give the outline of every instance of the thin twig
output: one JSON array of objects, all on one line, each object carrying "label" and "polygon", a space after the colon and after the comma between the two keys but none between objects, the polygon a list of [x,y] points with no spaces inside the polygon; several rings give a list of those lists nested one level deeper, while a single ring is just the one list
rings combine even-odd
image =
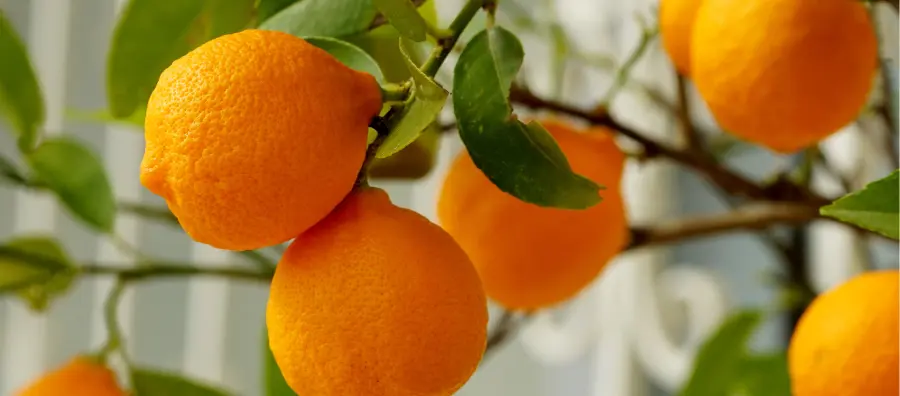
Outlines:
[{"label": "thin twig", "polygon": [[269,282],[274,273],[242,268],[216,267],[204,267],[181,263],[159,262],[151,262],[139,267],[124,267],[112,264],[98,263],[90,263],[79,267],[80,273],[88,275],[112,275],[128,281],[137,281],[149,279],[196,276],[207,276],[222,277],[252,281]]},{"label": "thin twig", "polygon": [[604,96],[601,102],[601,106],[609,107],[616,96],[629,80],[631,71],[649,47],[649,45],[657,35],[657,30],[644,27],[641,38],[638,44],[616,72],[615,78],[613,84]]},{"label": "thin twig", "polygon": [[677,110],[677,115],[680,132],[683,138],[686,148],[693,151],[700,152],[700,142],[690,114],[690,105],[687,90],[687,79],[676,72],[678,101]]}]

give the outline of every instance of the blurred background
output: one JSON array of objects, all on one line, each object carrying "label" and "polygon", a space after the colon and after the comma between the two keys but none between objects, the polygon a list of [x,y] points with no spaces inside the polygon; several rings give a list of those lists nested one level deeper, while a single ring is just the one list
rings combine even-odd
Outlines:
[{"label": "blurred background", "polygon": [[[674,394],[691,374],[696,347],[731,313],[747,308],[760,308],[770,314],[751,342],[756,350],[779,350],[785,347],[793,318],[785,307],[791,296],[774,280],[785,275],[784,256],[753,233],[735,233],[623,254],[590,289],[569,304],[530,319],[491,355],[459,395],[576,396],[660,396]],[[184,278],[142,282],[129,287],[120,308],[120,320],[134,361],[222,385],[237,395],[261,396],[266,285],[231,280]],[[121,0],[0,0],[0,8],[26,43],[45,95],[48,133],[73,135],[100,153],[119,201],[161,208],[165,202],[139,185],[138,168],[143,152],[142,128],[128,123],[104,124],[73,116],[73,112],[106,109],[106,56]],[[576,104],[596,103],[613,83],[615,72],[640,42],[643,30],[639,20],[655,23],[655,0],[504,0],[501,5],[500,22],[520,35],[527,52],[523,76],[533,91]],[[97,348],[106,338],[101,306],[113,282],[109,279],[84,277],[44,314],[33,313],[20,299],[0,299],[0,395],[6,395],[80,352]],[[133,259],[71,218],[48,194],[28,192],[0,182],[0,240],[25,233],[51,234],[60,238],[69,254],[78,261],[134,265]],[[664,162],[630,163],[624,181],[631,220],[637,224],[728,209],[728,204],[695,175]],[[898,267],[897,245],[865,241],[848,228],[832,223],[815,223],[808,229],[775,231],[805,249],[808,280],[816,290],[823,290],[864,269]],[[656,39],[630,72],[630,81],[612,104],[612,111],[627,123],[669,141],[676,139],[676,117],[663,103],[676,100],[676,77]],[[125,213],[117,219],[116,233],[123,241],[156,258],[200,265],[251,265],[245,258],[191,242],[178,228]],[[826,157],[858,188],[892,170],[882,139],[889,127],[865,116],[823,144]],[[421,180],[378,180],[398,205],[409,207],[434,220],[437,190],[449,159],[462,147],[454,133],[441,135],[433,169]],[[726,155],[728,165],[761,179],[793,164],[793,158],[738,144]],[[897,14],[878,5],[875,12],[883,40],[883,56],[896,68],[898,56]],[[845,192],[833,172],[816,168],[813,175],[814,188],[831,197]],[[696,124],[716,130],[703,104],[688,86]],[[0,154],[16,159],[15,142],[4,121],[0,120]],[[445,24],[460,7],[461,0],[436,0],[439,19]],[[556,62],[560,53],[582,54],[581,61]]]}]

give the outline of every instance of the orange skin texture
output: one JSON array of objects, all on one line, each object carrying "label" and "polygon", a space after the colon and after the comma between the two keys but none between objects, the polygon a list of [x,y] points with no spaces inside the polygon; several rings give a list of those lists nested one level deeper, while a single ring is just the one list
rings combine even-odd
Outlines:
[{"label": "orange skin texture", "polygon": [[486,299],[477,274],[467,256],[446,232],[417,213],[393,205],[384,190],[364,187],[352,193],[332,214],[292,242],[278,265],[272,282],[266,316],[271,350],[288,384],[300,395],[335,396],[450,396],[463,385],[475,371],[485,350],[488,315]]},{"label": "orange skin texture", "polygon": [[702,0],[661,0],[659,11],[659,28],[663,46],[679,74],[686,76],[690,75],[690,46],[694,20]]},{"label": "orange skin texture", "polygon": [[625,156],[606,129],[596,129],[580,132],[560,122],[546,120],[541,122],[553,136],[567,157],[574,171],[606,187],[601,193],[603,201],[585,210],[568,210],[542,207],[523,202],[499,189],[476,167],[467,153],[463,151],[453,162],[446,176],[438,201],[438,216],[442,225],[469,255],[480,275],[488,297],[509,309],[535,309],[552,306],[571,298],[591,283],[601,272],[608,262],[621,251],[628,241],[627,219],[620,188]]},{"label": "orange skin texture", "polygon": [[867,396],[900,394],[900,352],[898,311],[900,311],[900,278],[897,270],[883,270],[864,273],[817,297],[800,319],[788,349],[789,367],[793,396]]},{"label": "orange skin texture", "polygon": [[872,24],[863,2],[836,0],[704,0],[696,17],[691,45],[691,74],[697,89],[721,127],[738,137],[761,145],[779,153],[792,153],[818,142],[852,122],[865,105],[877,68],[877,41]]},{"label": "orange skin texture", "polygon": [[163,72],[150,98],[145,123],[146,148],[141,167],[141,181],[148,189],[164,198],[186,232],[195,240],[221,249],[250,250],[282,243],[301,233],[326,216],[351,190],[364,159],[369,120],[381,110],[381,91],[373,76],[347,68],[326,52],[297,37],[274,31],[246,30],[209,41],[178,60]]},{"label": "orange skin texture", "polygon": [[15,396],[124,396],[128,394],[118,385],[115,373],[103,365],[84,357],[79,356],[56,369],[47,373],[36,381],[18,392]]}]

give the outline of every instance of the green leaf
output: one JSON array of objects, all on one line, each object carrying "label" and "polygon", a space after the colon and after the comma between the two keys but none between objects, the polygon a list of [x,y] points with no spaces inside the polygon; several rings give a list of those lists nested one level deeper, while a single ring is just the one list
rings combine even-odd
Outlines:
[{"label": "green leaf", "polygon": [[299,37],[312,36],[343,37],[366,31],[378,13],[370,0],[302,0],[284,9],[261,24],[259,29],[282,31]]},{"label": "green leaf", "polygon": [[324,50],[333,56],[349,68],[371,74],[380,85],[384,82],[384,77],[378,64],[371,56],[361,49],[354,45],[344,41],[329,37],[316,37],[303,37],[306,41]]},{"label": "green leaf", "polygon": [[248,27],[253,18],[254,7],[256,0],[207,0],[207,5],[205,13],[209,18],[209,24],[207,34],[207,39],[210,39],[243,30]]},{"label": "green leaf", "polygon": [[301,0],[257,0],[257,18],[259,22],[263,22],[287,7]]},{"label": "green leaf", "polygon": [[18,147],[24,152],[31,151],[38,138],[38,128],[44,122],[45,112],[42,94],[25,46],[11,25],[0,10],[0,68],[0,110],[10,118],[13,127],[18,133]]},{"label": "green leaf", "polygon": [[495,27],[477,34],[462,52],[455,69],[453,102],[460,136],[475,164],[499,189],[535,205],[572,209],[584,209],[600,202],[599,185],[572,171],[561,150],[546,130],[536,122],[526,125],[516,119],[508,99],[511,84],[523,61],[524,53],[520,42],[511,32],[499,27]]},{"label": "green leaf", "polygon": [[372,0],[374,5],[397,30],[402,35],[414,41],[420,42],[426,40],[427,28],[427,23],[414,4],[409,0]]},{"label": "green leaf", "polygon": [[741,374],[740,378],[732,389],[731,394],[743,394],[753,396],[791,396],[790,379],[788,372],[786,353],[772,353],[774,354],[746,356],[742,362],[740,370]]},{"label": "green leaf", "polygon": [[155,0],[130,0],[117,23],[114,32],[108,57],[107,88],[111,114],[117,118],[124,118],[130,115],[147,100],[163,70],[189,49],[184,43],[185,37],[192,29],[195,22],[204,10],[206,0],[159,1]]},{"label": "green leaf", "polygon": [[8,179],[18,184],[26,184],[27,180],[25,176],[19,171],[18,167],[13,164],[10,160],[4,157],[0,156],[0,175],[4,178]]},{"label": "green leaf", "polygon": [[270,396],[296,396],[296,393],[290,387],[285,380],[275,360],[268,343],[268,337],[267,332],[265,332],[263,349],[265,354],[264,377],[265,395]]},{"label": "green leaf", "polygon": [[762,314],[757,311],[742,311],[726,319],[715,334],[710,337],[702,346],[697,354],[692,375],[685,386],[679,394],[681,396],[711,396],[728,395],[733,386],[740,377],[743,360],[747,354],[747,344],[751,336],[762,320]]},{"label": "green leaf", "polygon": [[151,369],[141,368],[136,368],[131,371],[132,380],[135,396],[168,396],[172,395],[185,396],[226,396],[230,394],[219,389],[173,374]]},{"label": "green leaf", "polygon": [[77,271],[56,239],[50,237],[32,236],[14,238],[0,245],[0,293],[14,291],[29,304],[31,309],[40,312],[46,309],[53,298],[66,292],[71,286]]},{"label": "green leaf", "polygon": [[900,239],[900,197],[898,192],[898,181],[900,177],[900,170],[896,170],[888,176],[865,186],[862,190],[851,193],[820,209],[822,215],[834,218],[846,223],[852,224],[894,239]]},{"label": "green leaf", "polygon": [[420,135],[439,115],[443,108],[449,94],[445,89],[432,79],[424,74],[412,61],[408,55],[408,51],[401,40],[400,47],[409,70],[413,77],[414,85],[412,89],[413,97],[405,106],[401,114],[396,118],[395,124],[390,126],[390,133],[376,152],[376,158],[386,158],[398,152],[416,140]]},{"label": "green leaf", "polygon": [[39,181],[47,185],[70,211],[79,218],[100,231],[111,232],[115,223],[116,206],[112,190],[108,181],[102,164],[96,155],[79,142],[68,138],[55,138],[46,140],[34,151],[27,158],[30,166]]}]

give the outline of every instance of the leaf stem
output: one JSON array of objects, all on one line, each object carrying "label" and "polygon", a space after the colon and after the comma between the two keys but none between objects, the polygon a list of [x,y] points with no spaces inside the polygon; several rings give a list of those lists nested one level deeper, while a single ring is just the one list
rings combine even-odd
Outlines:
[{"label": "leaf stem", "polygon": [[488,7],[494,4],[494,0],[469,0],[463,7],[448,28],[449,36],[445,38],[438,40],[438,46],[433,50],[428,59],[422,67],[423,73],[430,77],[434,77],[458,41],[463,32],[477,12],[483,7]]},{"label": "leaf stem", "polygon": [[629,80],[631,70],[647,49],[657,34],[657,29],[644,27],[642,33],[641,40],[616,73],[614,83],[606,93],[601,103],[601,107],[608,108],[618,93],[626,84]]},{"label": "leaf stem", "polygon": [[409,93],[409,83],[399,84],[388,83],[381,86],[381,93],[383,102],[401,102],[405,101]]},{"label": "leaf stem", "polygon": [[125,361],[128,362],[127,354],[122,347],[122,336],[118,321],[118,304],[125,289],[126,281],[123,277],[119,276],[110,291],[104,304],[104,321],[108,333],[106,342],[100,350],[99,355],[100,359],[105,361],[111,353],[118,351]]}]

